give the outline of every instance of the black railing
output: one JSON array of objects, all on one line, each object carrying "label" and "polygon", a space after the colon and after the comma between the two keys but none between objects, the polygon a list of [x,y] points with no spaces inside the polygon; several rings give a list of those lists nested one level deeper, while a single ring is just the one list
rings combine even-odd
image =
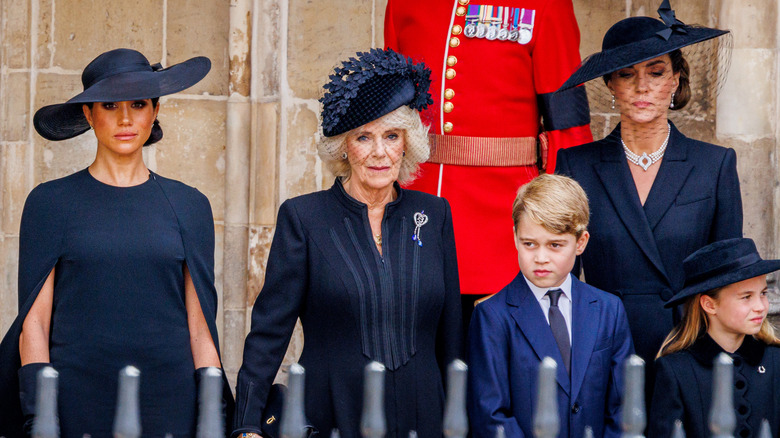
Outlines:
[{"label": "black railing", "polygon": [[[715,359],[711,408],[709,419],[711,438],[732,438],[736,424],[736,416],[733,404],[733,366],[731,357],[723,353]],[[621,424],[623,438],[643,438],[647,421],[644,391],[645,363],[639,356],[631,356],[626,362]],[[533,422],[533,435],[537,438],[555,438],[559,436],[560,424],[557,404],[556,361],[545,357],[538,370],[538,390]],[[363,408],[360,427],[363,438],[384,438],[387,430],[384,406],[385,367],[376,361],[365,367]],[[199,410],[196,438],[211,438],[224,437],[224,423],[222,401],[222,372],[218,367],[205,372],[199,383]],[[142,435],[138,393],[141,375],[138,369],[128,366],[119,373],[119,388],[113,430],[115,438],[138,438]],[[447,392],[442,434],[448,438],[466,438],[469,427],[466,411],[466,388],[467,366],[462,361],[456,360],[448,366]],[[280,434],[282,438],[304,438],[308,435],[304,406],[305,369],[297,363],[290,367],[289,379],[280,422]],[[57,372],[49,366],[38,372],[36,403],[36,416],[32,434],[36,438],[59,438],[59,429],[57,415]],[[758,438],[772,438],[769,422],[763,420]],[[673,438],[685,438],[683,425],[679,419],[674,424]],[[594,433],[590,427],[585,427],[583,438],[594,438]],[[505,438],[505,431],[500,425],[495,433],[495,438]],[[329,432],[330,438],[339,438],[338,430]],[[408,438],[417,438],[417,432],[411,431]]]}]

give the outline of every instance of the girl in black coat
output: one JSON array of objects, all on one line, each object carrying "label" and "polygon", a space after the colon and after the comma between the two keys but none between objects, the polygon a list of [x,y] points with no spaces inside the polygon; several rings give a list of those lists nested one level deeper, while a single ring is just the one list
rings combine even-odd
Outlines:
[{"label": "girl in black coat", "polygon": [[735,437],[758,437],[762,420],[768,420],[773,437],[780,433],[780,341],[767,318],[768,308],[766,274],[780,269],[780,260],[761,260],[752,239],[737,238],[725,240],[708,245],[685,259],[686,287],[668,302],[667,307],[685,302],[685,315],[681,323],[667,337],[656,359],[657,373],[648,429],[648,436],[659,438],[671,436],[675,420],[681,420],[687,437],[705,437],[710,435],[708,427],[712,396],[713,376],[713,363],[717,355],[724,352],[733,359],[734,377],[734,403],[736,419]]}]

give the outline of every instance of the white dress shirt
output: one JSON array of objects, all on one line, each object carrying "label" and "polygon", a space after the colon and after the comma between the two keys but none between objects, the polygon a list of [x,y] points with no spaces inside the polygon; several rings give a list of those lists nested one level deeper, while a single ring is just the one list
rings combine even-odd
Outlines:
[{"label": "white dress shirt", "polygon": [[531,282],[523,275],[524,279],[537,300],[549,325],[549,318],[550,298],[547,294],[548,290],[555,289],[561,289],[563,293],[561,295],[558,302],[558,306],[563,316],[567,326],[570,344],[572,339],[571,321],[572,319],[572,302],[571,295],[572,283],[571,274],[568,274],[564,281],[559,287],[547,288],[539,288]]}]

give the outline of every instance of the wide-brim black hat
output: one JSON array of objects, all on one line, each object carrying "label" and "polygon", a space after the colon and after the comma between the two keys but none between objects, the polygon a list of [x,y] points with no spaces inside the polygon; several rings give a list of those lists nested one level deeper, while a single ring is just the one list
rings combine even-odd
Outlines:
[{"label": "wide-brim black hat", "polygon": [[69,139],[86,132],[90,127],[82,111],[82,105],[86,103],[127,101],[154,98],[179,92],[195,84],[205,77],[212,65],[207,57],[196,57],[164,69],[159,64],[151,65],[145,56],[137,51],[129,49],[115,49],[102,54],[89,63],[82,74],[82,82],[84,91],[64,103],[45,106],[36,111],[33,121],[36,131],[44,138],[55,141]]},{"label": "wide-brim black hat", "polygon": [[683,262],[683,266],[685,273],[685,283],[684,288],[665,303],[665,307],[671,307],[696,294],[710,291],[731,284],[780,270],[780,260],[763,260],[760,256],[752,239],[745,238],[733,238],[712,243],[698,250],[686,258]]},{"label": "wide-brim black hat", "polygon": [[687,25],[676,19],[674,12],[669,5],[669,0],[664,0],[658,11],[662,20],[646,17],[632,17],[621,20],[610,28],[605,35],[602,44],[602,51],[589,56],[582,62],[580,66],[557,91],[562,91],[622,69],[660,56],[681,48],[721,36],[729,32],[725,30]]},{"label": "wide-brim black hat", "polygon": [[327,137],[332,137],[349,131],[379,118],[405,105],[419,111],[433,103],[429,90],[431,70],[423,63],[414,63],[411,59],[390,49],[380,49],[374,48],[367,52],[360,52],[346,61],[329,76],[330,82],[324,85],[326,92],[320,100],[323,104],[322,115],[323,134]]}]

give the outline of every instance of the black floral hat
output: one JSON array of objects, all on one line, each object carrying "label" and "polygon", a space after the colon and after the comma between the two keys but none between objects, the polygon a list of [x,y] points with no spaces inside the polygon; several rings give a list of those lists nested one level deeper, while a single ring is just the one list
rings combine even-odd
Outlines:
[{"label": "black floral hat", "polygon": [[390,49],[371,48],[369,52],[359,52],[334,70],[334,73],[329,76],[330,82],[322,86],[326,91],[320,101],[323,105],[322,116],[322,124],[323,132],[326,137],[332,137],[346,132],[377,119],[404,105],[420,111],[433,103],[429,90],[431,70],[423,63],[413,63],[411,59]]},{"label": "black floral hat", "polygon": [[671,8],[668,0],[664,0],[657,11],[662,20],[646,17],[629,17],[614,24],[605,34],[602,44],[602,51],[589,56],[559,89],[558,92],[571,88],[613,72],[654,58],[688,46],[727,34],[727,30],[688,25],[676,18],[675,13]]}]

